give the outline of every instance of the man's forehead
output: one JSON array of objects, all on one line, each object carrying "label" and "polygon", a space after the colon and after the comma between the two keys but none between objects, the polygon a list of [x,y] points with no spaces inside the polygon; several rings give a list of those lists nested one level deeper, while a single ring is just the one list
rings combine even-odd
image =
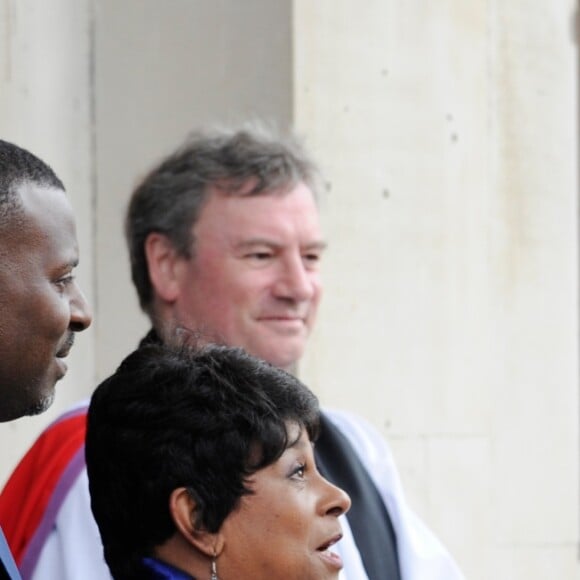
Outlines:
[{"label": "man's forehead", "polygon": [[208,185],[206,190],[208,198],[214,196],[229,198],[252,199],[258,197],[279,197],[291,194],[297,191],[307,191],[311,196],[316,205],[318,200],[316,193],[311,185],[304,181],[300,180],[285,180],[275,181],[266,185],[262,183],[259,177],[250,177],[242,180],[230,179],[226,179],[220,180]]},{"label": "man's forehead", "polygon": [[23,180],[15,185],[15,192],[20,199],[20,203],[23,208],[32,208],[40,204],[50,204],[56,193],[58,198],[62,197],[68,203],[64,190],[53,186],[35,182],[28,180]]},{"label": "man's forehead", "polygon": [[235,191],[230,191],[215,187],[210,187],[204,204],[201,209],[200,218],[207,206],[212,206],[214,210],[237,212],[252,207],[263,207],[275,212],[275,207],[279,207],[281,212],[285,211],[283,206],[294,201],[301,200],[303,209],[307,213],[318,218],[319,213],[316,196],[307,184],[300,182],[296,184],[288,184],[275,188],[255,192],[251,183]]},{"label": "man's forehead", "polygon": [[62,189],[28,182],[24,182],[19,187],[18,192],[21,202],[21,226],[12,229],[19,230],[19,237],[24,239],[26,244],[44,244],[48,247],[58,246],[61,250],[66,248],[68,253],[76,255],[77,249],[76,226],[72,208],[65,193]]},{"label": "man's forehead", "polygon": [[237,196],[216,193],[204,206],[194,226],[194,236],[199,241],[199,235],[229,239],[231,243],[257,244],[283,238],[300,240],[300,245],[304,245],[320,247],[324,246],[318,210],[310,189],[303,185],[301,187],[277,193]]}]

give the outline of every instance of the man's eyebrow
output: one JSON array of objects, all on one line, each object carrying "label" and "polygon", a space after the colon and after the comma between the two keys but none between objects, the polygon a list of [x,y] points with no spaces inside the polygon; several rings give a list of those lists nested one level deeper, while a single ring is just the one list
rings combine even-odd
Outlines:
[{"label": "man's eyebrow", "polygon": [[249,238],[251,239],[246,239],[239,241],[234,245],[239,248],[243,248],[257,246],[281,247],[283,245],[270,239],[264,238]]},{"label": "man's eyebrow", "polygon": [[64,259],[58,268],[60,269],[58,270],[65,271],[72,270],[78,267],[79,263],[79,258],[77,257],[72,257],[69,259]]},{"label": "man's eyebrow", "polygon": [[[280,243],[274,240],[266,238],[249,238],[251,239],[242,240],[234,245],[238,248],[246,248],[256,246],[266,246],[274,248],[279,248],[284,247],[285,243]],[[302,248],[312,250],[318,250],[322,251],[326,249],[328,244],[323,240],[316,240],[303,245]]]},{"label": "man's eyebrow", "polygon": [[61,262],[54,263],[50,269],[51,276],[59,277],[71,275],[75,269],[79,264],[79,259],[76,257],[72,257],[69,259],[64,258]]},{"label": "man's eyebrow", "polygon": [[328,243],[326,241],[320,240],[318,241],[312,242],[307,244],[303,246],[303,248],[308,249],[314,249],[322,251],[326,249],[328,247]]}]

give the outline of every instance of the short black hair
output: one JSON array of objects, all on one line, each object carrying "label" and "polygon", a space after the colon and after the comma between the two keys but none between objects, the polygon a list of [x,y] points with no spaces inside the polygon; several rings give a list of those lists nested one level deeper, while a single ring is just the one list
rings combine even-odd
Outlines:
[{"label": "short black hair", "polygon": [[21,200],[17,190],[18,186],[24,183],[29,182],[42,187],[50,187],[65,190],[64,185],[48,165],[30,152],[16,145],[6,141],[0,140],[0,229],[10,222],[14,215],[18,215],[21,208]]},{"label": "short black hair", "polygon": [[196,349],[147,344],[129,355],[114,374],[100,385],[93,394],[89,408],[86,443],[86,457],[92,510],[100,531],[106,562],[117,580],[144,578],[141,561],[177,531],[169,513],[169,498],[173,490],[185,486],[196,502],[198,513],[195,524],[211,532],[216,532],[244,495],[249,493],[247,477],[276,461],[293,441],[288,441],[288,424],[295,423],[315,441],[319,427],[319,406],[316,396],[293,376],[247,354],[240,348],[211,345]]}]

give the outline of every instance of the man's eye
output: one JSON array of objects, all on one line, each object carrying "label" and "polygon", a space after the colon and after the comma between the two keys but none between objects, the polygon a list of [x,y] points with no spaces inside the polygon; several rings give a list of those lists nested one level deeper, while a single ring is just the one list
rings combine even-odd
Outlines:
[{"label": "man's eye", "polygon": [[302,256],[305,263],[311,266],[317,266],[321,259],[321,255],[316,253],[309,253]]},{"label": "man's eye", "polygon": [[256,260],[261,261],[271,258],[272,254],[268,252],[252,252],[254,253],[247,254],[246,257]]},{"label": "man's eye", "polygon": [[74,275],[72,273],[61,278],[56,281],[57,286],[64,289],[65,288],[71,284],[72,284],[75,279]]}]

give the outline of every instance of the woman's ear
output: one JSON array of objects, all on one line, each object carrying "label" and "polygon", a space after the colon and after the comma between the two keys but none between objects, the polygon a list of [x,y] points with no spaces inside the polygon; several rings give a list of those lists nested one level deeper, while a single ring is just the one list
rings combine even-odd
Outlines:
[{"label": "woman's ear", "polygon": [[198,550],[210,558],[220,555],[223,548],[223,539],[220,533],[211,533],[202,526],[196,525],[197,511],[197,504],[187,488],[183,487],[175,489],[171,494],[169,501],[169,507],[171,516],[178,531],[184,539]]},{"label": "woman's ear", "polygon": [[156,295],[165,302],[170,303],[174,302],[179,295],[179,286],[178,279],[176,275],[176,264],[179,257],[173,245],[167,236],[158,232],[152,232],[147,236],[144,246],[145,255],[147,262],[150,280]]}]

